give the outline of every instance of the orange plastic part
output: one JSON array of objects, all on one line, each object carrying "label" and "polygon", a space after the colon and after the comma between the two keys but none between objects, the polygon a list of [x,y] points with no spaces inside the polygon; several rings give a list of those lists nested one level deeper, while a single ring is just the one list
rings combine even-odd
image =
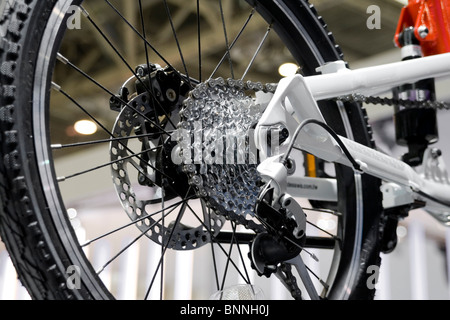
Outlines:
[{"label": "orange plastic part", "polygon": [[397,46],[401,47],[399,40],[399,35],[405,28],[414,27],[415,35],[419,42],[424,55],[427,56],[450,52],[450,0],[409,0],[408,5],[403,8],[400,17],[394,40]]}]

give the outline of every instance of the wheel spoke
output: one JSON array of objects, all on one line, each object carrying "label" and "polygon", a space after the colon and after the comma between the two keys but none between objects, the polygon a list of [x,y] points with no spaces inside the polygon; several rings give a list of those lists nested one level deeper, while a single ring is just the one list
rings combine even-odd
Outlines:
[{"label": "wheel spoke", "polygon": [[145,232],[141,232],[139,236],[135,237],[134,239],[111,258],[103,265],[99,271],[97,271],[97,275],[104,271],[106,267],[116,259],[124,252],[128,249],[141,238],[149,231],[154,227],[160,222],[163,220],[164,214],[163,217],[162,217],[154,222],[147,228]]},{"label": "wheel spoke", "polygon": [[142,34],[141,32],[140,35],[143,39],[144,44],[145,56],[148,69],[150,70],[150,64],[149,53],[148,49],[147,38],[145,27],[145,22],[143,8],[142,4],[142,0],[139,0],[139,12],[142,30]]},{"label": "wheel spoke", "polygon": [[[55,144],[51,145],[51,149],[53,150],[57,150],[69,148],[83,147],[85,146],[101,144],[122,141],[137,139],[147,138],[153,136],[154,136],[154,132],[149,134],[142,134],[134,136],[122,137],[112,138],[108,139],[94,140],[82,142],[66,144]],[[160,148],[162,147],[157,147]]]},{"label": "wheel spoke", "polygon": [[239,258],[243,267],[244,273],[245,271],[245,276],[246,276],[244,280],[247,284],[251,284],[250,277],[247,268],[246,262],[244,259],[239,242],[237,241],[236,234],[237,234],[236,229],[236,223],[234,223],[232,224],[233,230],[233,239],[237,248],[239,254]]},{"label": "wheel spoke", "polygon": [[255,52],[242,77],[241,78],[242,81],[247,75],[256,58],[260,52],[271,30],[271,26],[269,26],[266,31]]},{"label": "wheel spoke", "polygon": [[[167,113],[162,105],[160,104],[158,99],[153,94],[152,90],[149,89],[146,83],[144,83],[142,79],[138,75],[135,70],[134,70],[112,42],[107,36],[100,28],[92,18],[90,15],[85,15],[88,20],[117,55],[123,63],[145,89],[152,97],[157,103],[161,110],[166,116],[168,120],[172,125],[175,129],[176,125],[172,121],[170,117]],[[132,26],[126,18],[107,0],[105,0],[120,16],[128,25]],[[132,30],[136,30],[138,34],[140,34],[134,26]]]},{"label": "wheel spoke", "polygon": [[[230,263],[234,266],[236,270],[245,282],[246,279],[239,268],[236,264],[231,258],[231,254],[228,253],[222,245],[222,242],[214,236],[211,230],[190,206],[188,203],[186,205],[195,217],[207,231],[211,236],[211,242],[212,242],[218,245],[221,250],[227,257],[227,264]],[[239,242],[235,239],[237,233],[236,233],[234,229],[233,229],[231,233],[231,239],[228,243],[230,244],[230,252],[233,245],[233,243],[239,246]],[[233,227],[233,222],[232,225]]]},{"label": "wheel spoke", "polygon": [[229,55],[229,53],[241,36],[246,28],[248,24],[254,15],[255,11],[253,8],[250,14],[231,44],[230,43],[230,47],[226,50],[226,52],[222,57],[211,74],[209,78],[210,79],[212,79],[224,61]]},{"label": "wheel spoke", "polygon": [[[163,244],[161,250],[162,250],[161,255],[161,256],[157,265],[156,270],[149,285],[145,295],[144,300],[147,300],[148,297],[151,289],[158,273],[164,262],[164,259],[165,253],[172,239],[174,232],[176,228],[174,227],[176,226],[180,223],[182,215],[182,214],[181,210],[177,215],[174,226],[171,231],[167,241],[167,244]],[[162,277],[162,273],[161,271],[161,275]],[[161,288],[162,290],[162,285]]]},{"label": "wheel spoke", "polygon": [[[163,296],[163,288],[164,274],[165,252],[172,238],[173,233],[175,229],[178,225],[179,224],[175,222],[167,243],[167,245],[163,250],[163,246],[161,246],[161,254],[160,267],[161,265],[160,271],[161,269],[160,276],[160,300],[162,300]],[[184,202],[178,213],[176,221],[181,221],[181,219],[185,212],[185,209],[187,204],[188,203]],[[161,189],[162,191],[161,204],[162,212],[164,213],[165,209],[165,203],[164,198],[165,190],[164,185]],[[162,228],[161,234],[164,235],[165,233],[165,221],[164,216],[165,215],[163,214],[161,222],[161,230]],[[158,267],[155,274],[155,276],[158,272]],[[189,188],[188,193],[190,189],[191,188]]]},{"label": "wheel spoke", "polygon": [[[214,242],[212,241],[210,241],[211,255],[212,255],[214,274],[215,278],[216,286],[217,291],[219,291],[220,287],[219,279],[218,270],[217,264],[215,251],[214,246]],[[205,221],[211,221],[211,210],[212,209],[208,208],[207,217],[208,219]]]},{"label": "wheel spoke", "polygon": [[333,239],[338,240],[340,239],[331,233],[327,231],[313,223],[309,221],[307,221],[307,223],[317,229],[333,238]]},{"label": "wheel spoke", "polygon": [[[136,157],[142,161],[146,162],[148,166],[170,180],[173,179],[166,174],[143,159],[141,157],[142,154],[156,150],[156,148],[150,148],[144,151],[139,153],[135,153],[131,150],[124,144],[119,140],[120,145],[124,147],[125,149],[131,153],[131,155],[96,167],[64,177],[58,178],[58,181],[64,181],[71,178],[90,172],[94,171],[98,169],[103,168],[111,164],[122,161],[122,160]],[[90,115],[82,105],[68,94],[59,86],[53,83],[53,88],[62,94],[79,108],[84,111],[89,115]],[[92,118],[101,128],[111,136],[114,137],[114,134],[97,120],[94,118]],[[146,173],[141,171],[141,167],[140,169],[139,166],[135,166],[142,174],[146,175]]]},{"label": "wheel spoke", "polygon": [[[292,226],[289,217],[276,221],[276,211],[270,219],[261,221],[254,215],[255,199],[260,191],[260,178],[252,166],[217,167],[216,172],[195,164],[195,172],[187,163],[180,165],[171,160],[171,155],[186,160],[193,149],[183,149],[183,144],[195,143],[197,128],[189,129],[192,135],[177,139],[176,131],[192,125],[198,115],[194,111],[217,108],[216,113],[201,113],[202,126],[214,117],[212,128],[235,124],[237,142],[244,123],[256,123],[263,112],[266,101],[259,103],[260,93],[269,99],[273,91],[269,86],[252,87],[253,81],[239,87],[243,79],[252,78],[259,83],[274,83],[279,76],[266,72],[286,57],[279,55],[279,41],[286,41],[291,49],[290,30],[279,30],[286,26],[276,17],[283,8],[274,0],[273,7],[262,2],[244,9],[241,2],[196,0],[188,5],[184,0],[136,1],[122,5],[113,0],[91,1],[95,3],[92,16],[81,6],[89,31],[110,56],[102,60],[100,55],[85,54],[87,50],[78,50],[80,56],[74,57],[74,46],[60,46],[52,84],[57,100],[52,101],[50,117],[42,115],[36,123],[48,125],[38,139],[46,140],[40,162],[51,161],[39,175],[52,177],[44,187],[51,190],[46,197],[56,199],[51,209],[60,215],[70,206],[90,209],[91,202],[79,203],[78,192],[86,194],[97,186],[75,191],[79,176],[89,175],[98,181],[98,195],[119,196],[116,207],[104,207],[126,221],[111,226],[91,227],[85,237],[73,236],[77,224],[70,225],[71,217],[67,219],[68,239],[79,239],[73,260],[94,264],[99,267],[92,275],[93,280],[121,267],[121,259],[136,257],[124,254],[142,244],[147,250],[147,242],[156,245],[139,257],[148,257],[145,283],[140,283],[140,297],[169,298],[170,262],[174,253],[192,251],[201,256],[201,245],[207,250],[209,267],[216,289],[221,291],[231,282],[237,281],[251,285],[254,278],[245,252],[258,235],[267,233],[290,249],[306,253],[314,260],[327,263],[330,252],[341,248],[341,228],[334,234],[314,220],[314,211],[330,215],[323,218],[341,220],[341,212],[325,209],[303,208],[313,222],[307,221],[314,229],[304,239],[285,237]],[[84,113],[104,131],[88,141],[77,136],[57,137],[64,130],[62,126],[49,122],[62,117],[67,99],[72,114]],[[97,165],[94,159],[85,170],[69,167],[65,156],[80,147],[103,146],[107,157]],[[312,285],[308,272],[328,290],[322,274],[297,262],[307,285]],[[113,251],[96,265],[97,245],[114,245]],[[283,281],[291,292],[295,292],[294,276],[288,270]],[[232,114],[234,99],[250,111]],[[93,91],[101,98],[117,99],[102,107],[94,98]],[[207,141],[201,141],[200,151],[204,157],[216,157],[216,153],[205,154]],[[118,246],[116,242],[122,236],[120,230],[134,235]],[[84,40],[81,33],[67,32],[67,39]],[[78,78],[82,80],[81,94],[75,95]],[[112,167],[107,177],[101,176],[100,169]],[[258,270],[271,260],[255,261]],[[55,172],[64,174],[66,170],[77,172],[55,178]],[[80,42],[80,49],[86,49],[89,38]],[[75,76],[68,81],[64,77],[67,70]],[[230,124],[227,117],[215,118],[219,113],[230,114]],[[280,32],[280,39],[271,38],[273,31]],[[321,206],[308,196],[302,195],[311,200],[311,206]],[[176,92],[174,100],[168,93],[169,88]],[[191,102],[199,105],[199,109],[189,108]],[[114,17],[99,14],[105,9]],[[307,62],[317,62],[306,53]],[[272,264],[262,272],[269,274]],[[139,272],[144,268],[139,260]],[[84,91],[87,84],[92,92]],[[202,97],[204,87],[208,96]],[[49,144],[54,137],[58,143]],[[254,41],[256,32],[262,32]],[[115,284],[110,290],[115,294]],[[295,52],[302,59],[303,53]],[[231,81],[224,80],[230,74]],[[111,57],[115,64],[110,66]]]},{"label": "wheel spoke", "polygon": [[199,68],[198,72],[199,76],[198,75],[199,81],[200,82],[202,82],[202,55],[201,36],[201,27],[200,4],[200,0],[196,0],[197,20],[197,31],[198,51],[198,68]]},{"label": "wheel spoke", "polygon": [[234,232],[232,238],[232,243],[229,247],[228,251],[226,254],[227,259],[225,265],[225,269],[223,273],[222,280],[220,287],[220,290],[223,290],[225,285],[226,278],[228,271],[229,263],[230,265],[232,251],[234,246],[233,245],[234,239],[233,241],[234,236]]},{"label": "wheel spoke", "polygon": [[[116,259],[124,252],[151,230],[158,224],[161,223],[164,228],[164,221],[165,217],[172,213],[179,205],[185,206],[188,201],[184,200],[179,203],[171,210],[165,214],[164,204],[162,204],[162,210],[161,208],[162,217],[155,221],[143,232],[142,232],[116,254],[104,264],[101,268],[96,274],[99,274],[111,263]],[[175,228],[178,224],[182,217],[185,210],[180,210],[177,215],[176,221],[174,226],[167,241],[167,243],[162,251],[161,259],[158,264],[158,268],[163,264],[164,259],[164,254],[168,247],[172,238]],[[155,272],[155,276],[158,272],[158,270]],[[137,223],[133,220],[133,224]],[[148,219],[148,216],[144,217]],[[152,282],[153,284],[153,279]]]},{"label": "wheel spoke", "polygon": [[[156,55],[172,70],[176,71],[176,70],[171,64],[154,46],[136,29],[120,12],[116,7],[107,0],[104,0],[123,21],[135,32]],[[185,76],[184,77],[181,73],[177,72],[176,74],[180,77],[181,80],[186,82],[189,83],[189,78]]]},{"label": "wheel spoke", "polygon": [[[66,181],[72,178],[92,172],[109,166],[116,163],[119,163],[132,158],[137,157],[146,153],[159,149],[161,147],[157,147],[153,148],[147,149],[139,153],[135,153],[128,156],[117,159],[85,170],[74,173],[70,175],[59,177],[58,177],[57,181],[59,182]],[[139,166],[135,165],[134,166],[142,174],[146,174]],[[157,170],[156,168],[153,169]]]},{"label": "wheel spoke", "polygon": [[226,55],[228,59],[230,68],[231,78],[233,79],[235,78],[234,75],[233,65],[231,57],[227,30],[224,13],[222,2],[222,0],[219,0],[220,13],[221,17],[222,25],[224,34]]},{"label": "wheel spoke", "polygon": [[57,84],[53,82],[52,83],[52,88],[56,91],[61,93],[61,94],[75,105],[84,113],[91,119],[103,130],[111,136],[113,136],[113,135],[108,128],[99,121],[85,108],[76,100],[66,92]]},{"label": "wheel spoke", "polygon": [[[180,205],[187,202],[188,201],[194,199],[194,197],[189,197],[169,206],[169,207],[166,208],[155,212],[151,214],[136,219],[129,223],[114,229],[108,232],[96,237],[93,239],[81,245],[81,247],[85,247],[97,241],[113,234],[126,228],[131,226],[135,226],[137,223],[145,220],[155,215],[162,213],[166,210],[171,209],[171,210],[164,215],[167,215],[173,212]],[[162,219],[162,218],[158,220],[159,223]]]},{"label": "wheel spoke", "polygon": [[312,208],[308,208],[304,207],[303,210],[305,210],[315,212],[319,212],[329,214],[335,216],[340,217],[343,215],[340,212],[333,210],[321,208],[321,209]]},{"label": "wheel spoke", "polygon": [[139,110],[131,105],[127,102],[113,94],[112,92],[89,75],[78,67],[72,63],[66,58],[62,55],[58,53],[58,60],[65,64],[69,66],[79,73],[84,77],[108,94],[110,98],[114,97],[114,98],[119,100],[120,103],[129,108],[135,112],[145,120],[152,124],[157,128],[163,133],[170,134],[166,130],[149,118]]},{"label": "wheel spoke", "polygon": [[[144,48],[147,67],[148,70],[151,70],[150,58],[149,54],[147,36],[145,27],[144,10],[143,12],[142,0],[139,0],[139,13],[141,22],[142,32],[143,33],[139,33],[143,41]],[[154,86],[152,81],[148,81],[150,82],[150,86],[151,96],[154,97],[155,95]],[[155,119],[158,119],[157,114],[156,116],[155,100],[151,98],[152,105],[155,115]]]},{"label": "wheel spoke", "polygon": [[168,4],[166,0],[164,0],[164,5],[169,21],[172,31],[174,39],[176,43],[179,54],[185,73],[189,83],[192,88],[191,80],[190,79],[188,70],[184,57],[179,40],[177,33],[174,26],[171,13]]},{"label": "wheel spoke", "polygon": [[305,266],[305,267],[309,273],[311,273],[320,283],[324,288],[326,292],[327,290],[328,292],[329,286],[324,280],[323,280],[314,272],[306,265]]}]

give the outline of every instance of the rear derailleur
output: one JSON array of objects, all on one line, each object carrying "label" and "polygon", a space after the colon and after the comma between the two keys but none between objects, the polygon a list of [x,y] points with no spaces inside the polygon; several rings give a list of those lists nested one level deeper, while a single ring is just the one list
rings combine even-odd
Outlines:
[{"label": "rear derailleur", "polygon": [[288,195],[283,196],[274,201],[275,189],[269,186],[261,193],[256,206],[256,214],[259,220],[265,227],[266,231],[257,235],[251,245],[251,258],[254,266],[259,275],[264,275],[268,277],[272,274],[276,272],[279,265],[284,262],[292,259],[299,255],[305,243],[306,216],[298,203]]},{"label": "rear derailleur", "polygon": [[250,257],[253,267],[259,275],[269,277],[274,274],[278,277],[291,293],[295,299],[301,299],[301,292],[298,287],[295,278],[291,272],[291,266],[295,267],[311,299],[320,299],[300,255],[306,241],[306,215],[300,205],[286,191],[286,183],[291,160],[287,160],[287,165],[280,161],[281,155],[265,160],[257,169],[267,184],[259,195],[255,210],[257,218],[264,226],[266,231],[258,234],[250,245]]}]

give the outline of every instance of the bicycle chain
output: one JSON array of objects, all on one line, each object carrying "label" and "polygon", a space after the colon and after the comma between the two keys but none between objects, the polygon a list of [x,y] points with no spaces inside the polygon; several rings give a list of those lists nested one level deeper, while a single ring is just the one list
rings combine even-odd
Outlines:
[{"label": "bicycle chain", "polygon": [[282,263],[279,268],[281,272],[277,273],[282,279],[285,284],[290,288],[289,290],[291,294],[292,297],[296,300],[302,300],[302,294],[297,284],[297,280],[295,276],[293,275],[292,270],[292,264]]},{"label": "bicycle chain", "polygon": [[450,110],[450,104],[440,101],[417,101],[401,99],[383,97],[371,96],[365,96],[361,94],[353,94],[337,97],[336,99],[337,101],[346,102],[352,102],[372,104],[377,105],[377,104],[391,106],[401,106],[405,108],[429,108],[437,110]]}]

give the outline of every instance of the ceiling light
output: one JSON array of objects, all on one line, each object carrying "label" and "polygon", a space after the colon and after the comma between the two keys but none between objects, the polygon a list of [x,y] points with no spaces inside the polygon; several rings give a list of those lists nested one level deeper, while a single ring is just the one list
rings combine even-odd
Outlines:
[{"label": "ceiling light", "polygon": [[91,135],[97,132],[97,126],[93,121],[87,120],[82,120],[75,123],[74,128],[77,133],[84,135]]},{"label": "ceiling light", "polygon": [[77,210],[73,208],[69,208],[68,210],[67,208],[67,213],[69,217],[70,220],[71,218],[71,220],[76,218],[77,216]]},{"label": "ceiling light", "polygon": [[299,68],[296,64],[292,63],[285,63],[281,65],[278,70],[280,75],[284,77],[292,76],[296,74]]}]

